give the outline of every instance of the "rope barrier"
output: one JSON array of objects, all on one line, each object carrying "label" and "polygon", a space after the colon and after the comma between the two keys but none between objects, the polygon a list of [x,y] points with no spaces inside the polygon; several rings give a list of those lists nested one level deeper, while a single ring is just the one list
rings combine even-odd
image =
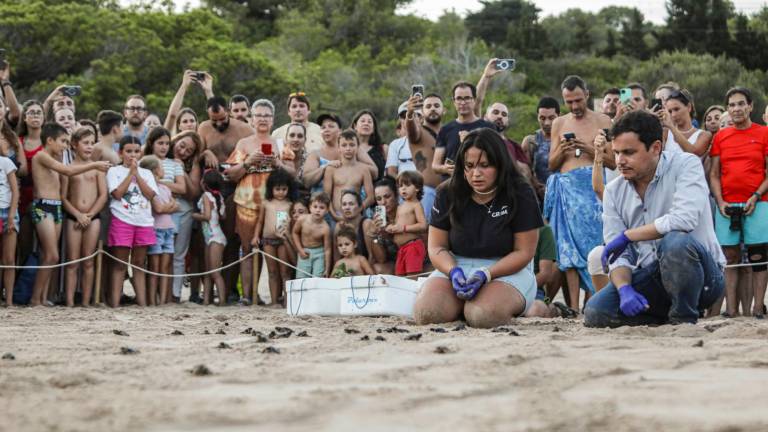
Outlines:
[{"label": "rope barrier", "polygon": [[49,265],[26,266],[10,265],[0,265],[0,270],[5,269],[51,269],[63,267],[82,262],[91,259],[104,252],[98,249],[97,251],[88,256],[84,257],[71,261],[57,264]]},{"label": "rope barrier", "polygon": [[236,260],[221,267],[204,272],[179,274],[164,274],[153,272],[124,261],[105,251],[99,251],[108,257],[112,258],[115,261],[134,269],[137,269],[147,274],[159,277],[167,277],[174,278],[191,277],[204,276],[212,274],[231,267],[255,255],[257,251],[255,250],[237,260]]}]

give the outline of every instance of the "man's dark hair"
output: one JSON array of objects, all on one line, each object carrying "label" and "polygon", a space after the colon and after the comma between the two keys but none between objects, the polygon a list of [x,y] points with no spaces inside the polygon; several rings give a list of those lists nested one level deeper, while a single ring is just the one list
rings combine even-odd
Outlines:
[{"label": "man's dark hair", "polygon": [[605,98],[605,96],[610,95],[608,94],[615,95],[619,95],[620,93],[620,89],[616,87],[610,87],[612,88],[608,88],[603,94],[602,97]]},{"label": "man's dark hair", "polygon": [[119,126],[123,121],[123,116],[119,113],[115,111],[107,110],[102,110],[97,115],[97,122],[100,134],[103,135],[109,134],[112,129],[116,126]]},{"label": "man's dark hair", "polygon": [[561,85],[561,91],[566,89],[573,92],[576,88],[580,88],[586,92],[588,90],[586,82],[580,77],[576,75],[571,75],[566,77],[563,81]]},{"label": "man's dark hair", "polygon": [[744,87],[733,87],[727,91],[725,98],[725,104],[727,108],[728,102],[731,96],[735,94],[741,94],[745,97],[748,104],[752,104],[752,98],[750,90]]},{"label": "man's dark hair", "polygon": [[647,92],[644,86],[643,86],[639,83],[635,82],[627,85],[627,88],[633,89],[638,89],[641,91],[643,98],[647,100]]},{"label": "man's dark hair", "polygon": [[250,104],[249,99],[245,96],[240,94],[236,94],[230,98],[230,99],[229,103],[230,109],[233,104],[244,102],[246,103],[246,106],[250,108]]},{"label": "man's dark hair", "polygon": [[611,135],[615,138],[624,133],[635,133],[648,150],[654,142],[662,140],[663,128],[657,116],[644,110],[631,111],[620,118],[614,125],[611,131]]},{"label": "man's dark hair", "polygon": [[291,104],[294,99],[307,105],[307,110],[311,110],[310,102],[307,96],[302,92],[296,92],[290,94],[287,102],[287,106],[289,109]]},{"label": "man's dark hair", "polygon": [[41,134],[40,138],[43,145],[46,145],[49,138],[55,140],[59,138],[60,136],[68,134],[67,130],[62,126],[56,123],[49,122],[44,124],[41,129]]},{"label": "man's dark hair", "polygon": [[423,97],[424,101],[425,100],[428,98],[438,98],[442,103],[443,99],[439,94],[435,93],[430,93]]},{"label": "man's dark hair", "polygon": [[207,104],[207,109],[211,110],[212,112],[217,113],[222,110],[226,110],[227,102],[223,97],[219,96],[215,96],[208,99]]},{"label": "man's dark hair", "polygon": [[474,99],[477,95],[476,85],[466,81],[459,81],[453,85],[451,93],[451,97],[454,98],[455,96],[455,90],[458,88],[469,88],[471,91],[472,96]]},{"label": "man's dark hair", "polygon": [[558,100],[550,96],[544,96],[539,100],[536,111],[538,113],[539,109],[555,109],[555,111],[559,116],[560,112],[560,106]]}]

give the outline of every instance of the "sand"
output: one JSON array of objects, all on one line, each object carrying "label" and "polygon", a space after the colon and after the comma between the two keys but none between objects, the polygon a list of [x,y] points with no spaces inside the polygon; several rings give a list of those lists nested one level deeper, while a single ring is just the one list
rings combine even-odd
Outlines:
[{"label": "sand", "polygon": [[[508,327],[515,332],[469,329],[452,331],[457,324],[421,327],[404,318],[358,318],[288,317],[284,311],[259,307],[206,307],[188,303],[157,308],[0,308],[0,355],[11,352],[16,360],[0,360],[0,431],[304,431],[311,430],[358,431],[426,430],[531,431],[751,431],[768,430],[767,390],[768,378],[768,323],[746,318],[705,320],[696,325],[593,330],[584,328],[580,321],[521,319],[511,321]],[[290,337],[268,339],[276,325],[293,329]],[[212,375],[198,377],[189,372],[197,365],[206,365]],[[250,328],[264,334],[268,341],[244,332]],[[134,354],[121,354],[122,347],[139,351]],[[264,352],[266,347],[276,347],[279,353]],[[408,332],[386,332],[394,326]],[[405,338],[421,333],[418,341]],[[296,336],[306,330],[308,337]]]}]

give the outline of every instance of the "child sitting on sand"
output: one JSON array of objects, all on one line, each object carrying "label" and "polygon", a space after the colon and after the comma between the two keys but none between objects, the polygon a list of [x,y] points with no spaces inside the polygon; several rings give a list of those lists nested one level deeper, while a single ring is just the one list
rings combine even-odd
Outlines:
[{"label": "child sitting on sand", "polygon": [[423,178],[421,174],[415,171],[404,171],[397,176],[397,185],[403,202],[398,207],[394,223],[385,228],[388,233],[393,234],[394,240],[398,247],[395,274],[399,276],[418,273],[422,271],[426,254],[426,250],[422,236],[427,228],[426,218],[420,202],[423,194]]},{"label": "child sitting on sand", "polygon": [[372,267],[365,256],[356,254],[357,240],[357,234],[353,227],[345,225],[339,228],[336,237],[336,244],[341,258],[336,262],[333,270],[332,277],[340,278],[348,276],[369,275],[375,274]]},{"label": "child sitting on sand", "polygon": [[300,217],[293,229],[292,234],[299,256],[296,267],[302,271],[297,271],[296,279],[309,277],[307,273],[315,277],[329,277],[331,266],[331,256],[332,248],[330,227],[324,219],[328,211],[330,200],[327,194],[321,192],[313,195],[310,201],[309,214]]},{"label": "child sitting on sand", "polygon": [[[70,177],[62,176],[63,205],[66,215],[66,234],[67,260],[72,261],[93,254],[97,249],[101,226],[100,213],[108,200],[105,173],[94,170]],[[74,306],[75,289],[79,278],[82,292],[81,305],[87,307],[90,303],[94,280],[94,258],[75,265],[66,266],[66,305],[70,307]],[[75,156],[70,166],[78,166],[90,163],[95,145],[95,135],[90,128],[80,128],[72,136],[72,148]],[[77,277],[82,265],[82,278]]]}]

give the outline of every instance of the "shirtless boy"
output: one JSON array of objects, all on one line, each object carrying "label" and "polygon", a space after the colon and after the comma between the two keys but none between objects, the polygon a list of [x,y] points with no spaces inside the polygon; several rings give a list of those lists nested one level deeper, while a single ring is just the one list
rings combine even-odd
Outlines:
[{"label": "shirtless boy", "polygon": [[121,160],[117,152],[118,143],[122,137],[123,133],[122,124],[123,119],[122,115],[114,111],[105,110],[98,113],[97,118],[97,122],[101,136],[101,140],[94,147],[92,157],[93,160],[102,160],[107,161],[115,165],[119,164]]},{"label": "shirtless boy", "polygon": [[294,226],[292,236],[299,255],[297,266],[302,272],[297,272],[296,279],[307,278],[306,272],[314,277],[328,277],[331,270],[331,262],[332,244],[330,227],[324,219],[331,201],[326,193],[316,193],[310,200],[309,214],[301,216]]},{"label": "shirtless boy", "polygon": [[330,209],[331,215],[337,221],[342,220],[341,213],[341,197],[344,190],[360,191],[363,187],[364,193],[363,209],[367,208],[374,203],[373,184],[370,171],[367,165],[358,162],[357,155],[359,144],[357,134],[352,130],[344,130],[339,137],[339,151],[341,155],[341,166],[337,168],[328,165],[324,178],[324,192],[332,198]]},{"label": "shirtless boy", "polygon": [[[107,193],[106,178],[103,172],[93,170],[70,177],[61,176],[61,192],[63,199],[63,206],[66,216],[67,260],[72,261],[91,254],[96,250],[101,226],[100,212],[107,202]],[[89,128],[81,128],[74,133],[72,137],[73,149],[75,157],[71,165],[75,166],[84,165],[90,163],[94,148],[95,135]],[[83,271],[81,280],[82,294],[82,306],[88,306],[90,302],[94,278],[94,258],[82,262]],[[79,263],[66,267],[66,304],[70,307],[74,306],[74,296],[78,278]]]},{"label": "shirtless boy", "polygon": [[[41,139],[46,147],[32,159],[34,191],[34,200],[31,206],[31,211],[40,244],[41,256],[41,265],[56,265],[59,260],[58,244],[61,232],[63,216],[59,174],[70,177],[92,170],[97,170],[105,172],[109,169],[111,163],[105,161],[91,162],[74,165],[64,165],[58,161],[62,156],[63,151],[69,147],[70,138],[65,129],[57,124],[47,123],[42,128]],[[30,305],[35,306],[41,305],[47,298],[47,289],[53,269],[39,269],[36,276]]]},{"label": "shirtless boy", "polygon": [[602,154],[596,155],[593,143],[596,135],[603,129],[612,127],[609,116],[588,109],[587,104],[590,95],[585,82],[579,76],[569,76],[563,82],[561,88],[564,101],[571,113],[555,119],[552,126],[552,140],[549,159],[549,168],[552,173],[548,179],[544,207],[544,214],[553,230],[558,248],[558,267],[566,272],[569,306],[579,311],[579,288],[584,288],[588,295],[595,291],[587,270],[587,257],[590,251],[602,242],[602,206],[592,190],[592,166],[595,157],[601,157],[606,168],[615,169],[615,162],[610,143],[607,144]]},{"label": "shirtless boy", "polygon": [[423,177],[419,173],[412,171],[405,171],[398,176],[397,181],[399,192],[404,201],[398,207],[394,223],[386,227],[386,231],[393,235],[394,242],[398,245],[395,274],[399,276],[418,273],[422,271],[426,254],[426,250],[422,236],[427,229],[427,224],[423,209],[420,202],[423,192]]}]

